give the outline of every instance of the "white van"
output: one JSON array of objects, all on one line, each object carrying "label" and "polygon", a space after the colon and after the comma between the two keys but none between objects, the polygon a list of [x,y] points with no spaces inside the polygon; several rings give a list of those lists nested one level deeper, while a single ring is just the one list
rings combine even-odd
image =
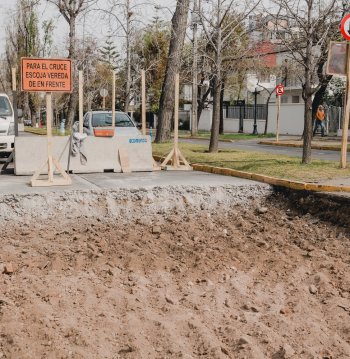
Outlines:
[{"label": "white van", "polygon": [[4,93],[0,93],[0,156],[7,156],[13,151],[14,147],[15,130],[14,117],[14,113],[12,105],[10,100],[8,96]]}]

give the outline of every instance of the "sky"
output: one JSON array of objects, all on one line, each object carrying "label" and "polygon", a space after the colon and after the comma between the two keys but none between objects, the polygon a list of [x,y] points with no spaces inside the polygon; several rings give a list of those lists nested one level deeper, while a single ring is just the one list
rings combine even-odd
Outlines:
[{"label": "sky", "polygon": [[[55,23],[54,40],[59,52],[62,52],[67,46],[67,41],[69,29],[67,23],[62,17],[54,6],[45,0],[41,0],[41,4],[39,8],[39,17],[40,21],[53,18]],[[91,13],[86,15],[84,27],[84,17],[80,17],[77,29],[77,36],[82,39],[84,31],[86,36],[92,35],[103,41],[108,33],[109,27],[105,20],[96,18],[96,12],[93,17]],[[171,17],[171,12],[174,8],[175,0],[134,0],[140,3],[153,3],[148,5],[143,5],[140,13],[140,17],[145,22],[149,22],[155,14],[157,12],[159,16],[169,20]],[[4,54],[5,48],[6,28],[15,14],[15,11],[17,0],[0,0],[0,58]],[[101,6],[105,6],[109,0],[99,0]],[[162,8],[155,10],[155,5]]]}]

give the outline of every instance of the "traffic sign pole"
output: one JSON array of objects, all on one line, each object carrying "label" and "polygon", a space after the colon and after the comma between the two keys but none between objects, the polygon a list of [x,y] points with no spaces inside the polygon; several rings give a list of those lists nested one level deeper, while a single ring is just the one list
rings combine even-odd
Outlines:
[{"label": "traffic sign pole", "polygon": [[346,68],[346,75],[347,79],[346,84],[346,103],[343,120],[342,134],[341,153],[340,166],[343,170],[347,167],[347,156],[348,134],[349,123],[350,111],[350,13],[342,19],[341,26],[341,32],[343,36],[347,41],[346,62],[347,63]]},{"label": "traffic sign pole", "polygon": [[280,115],[281,100],[281,96],[278,95],[278,106],[277,111],[276,128],[276,142],[279,142],[279,131]]},{"label": "traffic sign pole", "polygon": [[350,112],[350,42],[348,42],[347,45],[347,69],[346,74],[347,72],[346,93],[346,105],[344,113],[342,131],[341,157],[340,164],[341,169],[345,169],[347,165],[347,156],[348,132]]},{"label": "traffic sign pole", "polygon": [[276,95],[278,99],[278,104],[276,122],[276,142],[280,141],[279,140],[279,136],[280,118],[280,113],[281,101],[281,97],[284,93],[285,90],[283,85],[282,84],[278,84],[280,85],[276,86]]}]

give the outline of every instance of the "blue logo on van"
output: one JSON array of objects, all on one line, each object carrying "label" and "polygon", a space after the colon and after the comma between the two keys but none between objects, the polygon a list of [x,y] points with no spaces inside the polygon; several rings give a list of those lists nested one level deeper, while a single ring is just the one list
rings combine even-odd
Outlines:
[{"label": "blue logo on van", "polygon": [[133,144],[138,143],[147,143],[147,139],[141,138],[142,139],[136,138],[132,139],[129,139],[129,143]]}]

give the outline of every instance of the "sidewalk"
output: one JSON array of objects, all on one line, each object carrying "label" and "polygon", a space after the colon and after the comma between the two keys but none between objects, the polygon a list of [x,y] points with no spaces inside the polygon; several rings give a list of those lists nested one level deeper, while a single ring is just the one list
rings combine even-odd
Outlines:
[{"label": "sidewalk", "polygon": [[[338,137],[319,137],[317,136],[313,138],[311,147],[312,149],[321,150],[340,151],[341,147],[341,139]],[[281,139],[277,142],[275,139],[269,140],[262,140],[258,142],[258,144],[274,146],[292,147],[297,148],[303,148],[303,142],[300,137],[297,139],[289,138]],[[350,145],[348,145],[348,152],[350,148]]]}]

